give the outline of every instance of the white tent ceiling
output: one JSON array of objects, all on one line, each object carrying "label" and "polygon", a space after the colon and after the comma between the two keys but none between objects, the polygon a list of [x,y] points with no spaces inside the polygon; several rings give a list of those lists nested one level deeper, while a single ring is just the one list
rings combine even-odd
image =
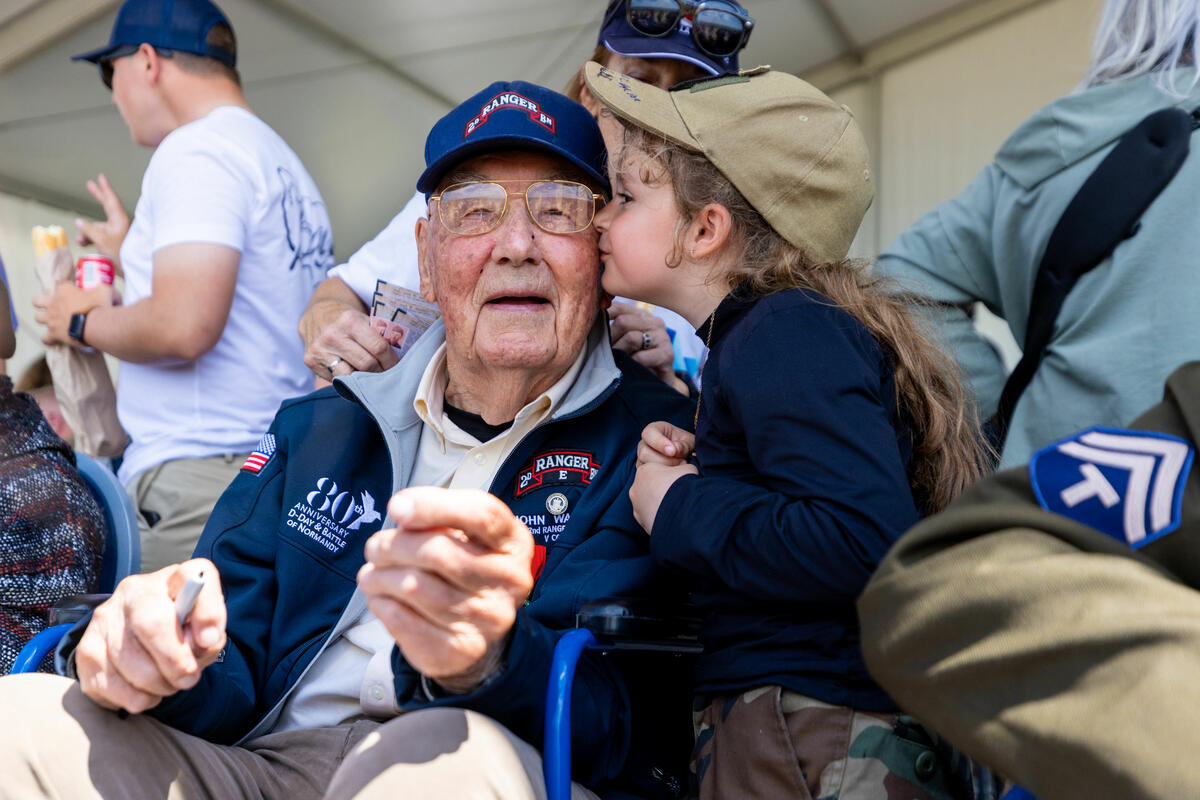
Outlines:
[{"label": "white tent ceiling", "polygon": [[[422,162],[424,134],[447,109],[494,79],[522,79],[560,88],[593,49],[605,0],[218,0],[239,34],[239,66],[251,106],[296,149],[321,187],[333,219],[340,259],[378,231],[410,195]],[[0,0],[0,190],[87,213],[99,213],[84,189],[84,181],[102,170],[132,209],[149,152],[135,146],[91,65],[68,62],[69,56],[106,42],[118,2],[111,0]],[[758,23],[742,64],[768,63],[799,74],[849,56],[850,63],[873,44],[941,15],[988,3],[975,0],[743,0]]]}]

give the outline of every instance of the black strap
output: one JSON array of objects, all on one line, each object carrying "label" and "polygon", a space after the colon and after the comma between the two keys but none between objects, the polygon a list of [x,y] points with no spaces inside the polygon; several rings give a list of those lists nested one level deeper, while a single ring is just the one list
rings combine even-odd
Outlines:
[{"label": "black strap", "polygon": [[1022,358],[1007,380],[992,424],[996,443],[1002,445],[1016,404],[1036,371],[1053,334],[1055,323],[1064,301],[1078,279],[1107,258],[1121,241],[1136,234],[1141,216],[1178,170],[1188,155],[1190,133],[1200,126],[1200,107],[1190,113],[1174,107],[1152,113],[1127,132],[1082,185],[1061,216],[1050,237],[1035,280]]}]

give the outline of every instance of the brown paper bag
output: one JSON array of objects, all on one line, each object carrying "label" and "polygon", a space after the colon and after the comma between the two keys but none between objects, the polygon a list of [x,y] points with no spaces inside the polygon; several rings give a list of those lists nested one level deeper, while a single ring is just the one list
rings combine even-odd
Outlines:
[{"label": "brown paper bag", "polygon": [[[128,439],[117,418],[115,390],[102,353],[97,351],[85,352],[67,345],[48,345],[46,359],[53,378],[54,390],[64,417],[75,433],[75,450],[97,457],[116,457],[123,452]],[[69,247],[61,246],[37,256],[36,271],[44,293],[50,294],[57,283],[74,280],[75,269]]]}]

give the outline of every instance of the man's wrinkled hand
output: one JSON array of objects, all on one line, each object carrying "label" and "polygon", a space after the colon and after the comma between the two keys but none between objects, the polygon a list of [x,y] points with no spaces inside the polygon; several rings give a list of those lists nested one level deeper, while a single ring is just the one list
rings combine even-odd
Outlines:
[{"label": "man's wrinkled hand", "polygon": [[468,692],[500,667],[517,612],[532,590],[531,564],[534,546],[530,532],[498,498],[483,491],[414,486],[394,495],[387,512],[396,527],[375,533],[366,543],[366,563],[358,574],[359,585],[367,597],[369,607],[388,629],[410,665],[451,692]]},{"label": "man's wrinkled hand", "polygon": [[[75,651],[75,667],[83,693],[102,707],[140,713],[156,706],[164,698],[196,685],[204,668],[215,661],[226,642],[226,609],[216,567],[207,559],[194,559],[149,573],[124,578],[110,598],[97,608]],[[191,613],[182,626],[177,619],[174,601],[188,577],[204,570],[205,582]]]}]

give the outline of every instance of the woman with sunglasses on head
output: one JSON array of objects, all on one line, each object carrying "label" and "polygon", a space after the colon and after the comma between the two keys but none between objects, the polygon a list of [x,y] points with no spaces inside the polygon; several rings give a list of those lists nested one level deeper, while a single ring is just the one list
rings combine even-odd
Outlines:
[{"label": "woman with sunglasses on head", "polygon": [[[738,52],[747,42],[754,23],[743,7],[731,0],[609,0],[592,59],[661,88],[700,77],[738,71]],[[418,192],[382,232],[333,270],[315,292],[298,328],[305,343],[305,362],[318,378],[318,385],[354,371],[381,371],[397,363],[393,350],[368,321],[367,315],[378,278],[416,291],[419,283],[414,232],[416,221],[427,214],[427,199]],[[688,382],[696,375],[706,349],[688,322],[669,310],[616,300],[610,309],[612,343],[683,393],[689,390]],[[582,85],[582,65],[566,87],[565,94],[598,115],[600,107]]]},{"label": "woman with sunglasses on head", "polygon": [[[754,22],[739,4],[726,0],[712,0],[700,3],[689,3],[678,0],[610,0],[601,27],[596,49],[589,60],[663,89],[684,81],[738,71],[738,54],[748,41]],[[585,89],[582,66],[566,87],[565,95],[584,104],[595,116],[601,108]]]},{"label": "woman with sunglasses on head", "polygon": [[[737,3],[720,0],[696,3],[679,0],[611,0],[603,20],[596,49],[590,60],[664,90],[682,82],[738,70],[738,53],[745,45],[754,22]],[[616,298],[609,309],[613,346],[625,351],[678,389],[695,380],[707,350],[688,321],[671,310]],[[567,96],[581,103],[596,117],[603,109],[583,85],[583,65],[566,87]]]}]

